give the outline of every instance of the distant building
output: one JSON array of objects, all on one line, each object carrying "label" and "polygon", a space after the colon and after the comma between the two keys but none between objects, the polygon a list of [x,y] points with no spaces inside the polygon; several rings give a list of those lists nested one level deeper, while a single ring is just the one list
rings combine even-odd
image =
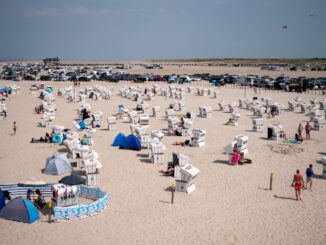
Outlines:
[{"label": "distant building", "polygon": [[60,59],[57,57],[53,58],[47,58],[43,59],[44,65],[55,65],[59,64]]}]

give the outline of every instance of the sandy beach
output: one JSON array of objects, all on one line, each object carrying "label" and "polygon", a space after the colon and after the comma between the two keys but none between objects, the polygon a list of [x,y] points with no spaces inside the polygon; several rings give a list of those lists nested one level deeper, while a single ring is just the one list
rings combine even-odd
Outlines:
[{"label": "sandy beach", "polygon": [[[312,190],[303,190],[302,201],[295,201],[294,189],[290,186],[296,169],[300,169],[304,173],[309,164],[313,164],[316,175],[322,174],[322,165],[316,162],[326,153],[326,131],[312,131],[311,140],[298,144],[293,144],[267,140],[267,125],[277,122],[281,123],[289,138],[294,138],[299,123],[305,123],[309,118],[303,114],[285,110],[283,114],[271,119],[264,118],[263,133],[252,132],[252,111],[237,109],[241,115],[238,127],[224,125],[230,117],[230,113],[219,111],[217,103],[221,100],[230,103],[244,97],[244,89],[230,87],[215,88],[219,93],[218,98],[198,96],[193,93],[186,93],[186,110],[199,114],[198,106],[207,105],[213,108],[212,118],[196,118],[194,128],[203,128],[207,131],[206,146],[199,148],[171,145],[176,141],[184,141],[190,137],[165,136],[163,142],[166,148],[164,165],[150,164],[145,160],[148,152],[145,148],[141,152],[121,150],[110,146],[118,132],[130,134],[129,124],[118,120],[116,131],[107,131],[106,117],[119,113],[117,104],[124,104],[126,108],[133,109],[137,103],[118,96],[119,87],[131,84],[127,83],[113,84],[102,82],[81,83],[80,89],[97,84],[114,89],[114,99],[98,101],[87,99],[94,111],[102,110],[103,114],[102,128],[97,130],[92,148],[99,153],[102,166],[101,173],[101,188],[109,192],[109,206],[99,215],[79,220],[48,224],[45,218],[31,225],[0,219],[0,233],[2,244],[169,244],[323,244],[326,240],[325,226],[326,220],[326,179],[314,178]],[[20,82],[21,92],[5,101],[8,112],[7,118],[0,122],[0,183],[16,183],[30,177],[37,177],[51,183],[55,183],[64,176],[51,176],[42,174],[46,159],[64,146],[49,144],[30,144],[31,138],[43,136],[50,128],[37,127],[41,115],[34,114],[34,107],[40,105],[39,92],[31,94],[29,90],[32,82]],[[174,205],[170,204],[171,194],[169,187],[175,182],[174,178],[162,176],[159,170],[165,170],[168,162],[172,160],[172,152],[182,153],[190,157],[190,162],[201,171],[195,181],[197,190],[190,194],[176,192]],[[248,135],[248,157],[253,160],[252,164],[232,166],[228,164],[223,148],[232,141],[235,135]],[[58,124],[70,128],[75,117],[78,105],[56,95],[57,113],[51,125]],[[297,96],[301,97],[304,102],[313,98],[326,99],[326,97],[319,94],[302,94],[265,90],[256,95],[249,89],[246,94],[249,99],[254,96],[267,97],[288,107],[287,101]],[[153,101],[149,101],[150,106],[160,105],[162,111],[172,102],[171,98],[156,96]],[[150,118],[150,130],[167,128],[167,121],[163,118]],[[250,74],[259,74],[257,68],[231,68],[222,73]],[[196,73],[198,68],[190,67],[184,69],[168,68],[158,72],[182,74],[191,72]],[[51,82],[45,83],[56,90],[72,85],[67,82]],[[304,72],[305,77],[325,76],[325,72]],[[272,191],[269,190],[269,177],[271,172],[276,173]],[[221,73],[220,68],[207,68],[199,72]],[[301,72],[293,73],[289,72],[271,72],[277,76],[281,74],[300,76]],[[17,135],[11,135],[13,121],[17,122]],[[1,87],[12,82],[0,81]]]}]

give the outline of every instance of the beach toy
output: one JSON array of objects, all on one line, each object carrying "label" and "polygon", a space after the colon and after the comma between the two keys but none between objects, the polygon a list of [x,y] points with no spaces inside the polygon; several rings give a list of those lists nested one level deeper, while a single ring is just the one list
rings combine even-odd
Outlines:
[{"label": "beach toy", "polygon": [[79,125],[81,129],[85,129],[86,126],[84,121],[80,121],[79,124]]},{"label": "beach toy", "polygon": [[52,137],[52,142],[54,143],[58,143],[62,142],[63,138],[62,136],[58,134],[54,134]]},{"label": "beach toy", "polygon": [[44,90],[48,93],[53,93],[53,89],[50,87],[48,87]]}]

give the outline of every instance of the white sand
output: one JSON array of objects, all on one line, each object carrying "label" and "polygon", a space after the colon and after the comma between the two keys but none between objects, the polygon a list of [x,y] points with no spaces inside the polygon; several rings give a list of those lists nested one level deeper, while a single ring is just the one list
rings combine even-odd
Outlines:
[{"label": "white sand", "polygon": [[[109,192],[110,204],[100,215],[80,220],[51,224],[40,222],[30,225],[0,219],[0,230],[1,244],[241,244],[323,244],[326,240],[325,224],[326,220],[326,179],[314,179],[313,190],[303,192],[303,202],[294,201],[294,190],[290,186],[294,172],[297,168],[304,172],[308,164],[314,164],[315,173],[322,174],[322,165],[316,163],[326,151],[326,131],[312,131],[312,139],[297,145],[291,145],[293,154],[282,155],[271,150],[271,145],[277,148],[282,142],[264,140],[267,135],[266,126],[275,121],[281,122],[289,137],[294,136],[299,122],[304,123],[307,119],[305,115],[287,111],[274,119],[264,119],[264,133],[251,132],[252,124],[251,120],[252,112],[240,109],[241,118],[237,127],[223,125],[231,114],[217,111],[217,103],[221,98],[228,102],[236,101],[243,96],[243,89],[222,88],[218,99],[187,94],[186,99],[186,111],[198,112],[198,106],[206,104],[215,108],[211,119],[197,118],[194,126],[206,129],[208,134],[205,147],[199,148],[184,147],[170,145],[175,141],[183,141],[186,137],[164,137],[163,142],[167,147],[164,166],[143,163],[141,154],[148,154],[148,149],[137,152],[117,149],[110,146],[116,134],[120,132],[129,134],[129,124],[118,121],[118,131],[97,130],[92,148],[99,153],[103,167],[101,171],[101,187]],[[4,121],[0,121],[0,183],[15,183],[30,177],[38,177],[51,183],[58,181],[63,176],[50,176],[41,174],[41,170],[45,165],[45,159],[62,147],[49,144],[29,144],[31,138],[43,136],[48,129],[36,127],[41,115],[33,114],[33,108],[41,103],[36,94],[29,94],[30,83],[20,83],[21,93],[7,100],[8,116]],[[180,152],[190,156],[192,164],[199,168],[200,173],[196,181],[197,190],[192,194],[176,193],[174,205],[170,204],[171,193],[164,190],[174,183],[174,178],[161,176],[159,171],[165,169],[173,151]],[[225,164],[227,159],[222,148],[238,134],[249,135],[249,156],[253,161],[253,165],[231,166]],[[107,127],[106,120],[107,116],[117,113],[117,105],[122,103],[128,108],[134,108],[137,103],[115,96],[113,101],[89,101],[93,111],[102,110],[104,114],[103,129]],[[78,105],[56,96],[57,114],[53,123],[70,127]],[[260,96],[269,97],[287,106],[287,101],[299,94],[267,91],[261,91]],[[150,129],[167,128],[167,120],[150,118]],[[157,96],[149,105],[160,105],[163,111],[172,100]],[[273,191],[266,190],[269,186],[269,175],[272,171],[276,173]],[[16,136],[10,135],[13,121],[17,121],[18,131]],[[54,88],[65,87],[69,83],[50,83]],[[300,94],[304,101],[317,96]],[[103,86],[113,86],[117,92],[119,85],[111,85],[99,83]],[[8,84],[8,81],[1,81],[0,85]],[[247,97],[254,96],[252,90]]]}]

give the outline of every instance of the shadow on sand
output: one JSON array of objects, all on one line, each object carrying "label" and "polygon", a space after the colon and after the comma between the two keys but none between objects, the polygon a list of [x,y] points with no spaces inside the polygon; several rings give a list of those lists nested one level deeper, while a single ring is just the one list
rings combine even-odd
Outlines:
[{"label": "shadow on sand", "polygon": [[297,201],[296,198],[290,197],[284,197],[276,195],[274,195],[274,198],[280,199],[287,200]]},{"label": "shadow on sand", "polygon": [[217,163],[221,164],[232,165],[228,163],[230,162],[226,160],[225,160],[217,160],[213,161],[213,163]]}]

